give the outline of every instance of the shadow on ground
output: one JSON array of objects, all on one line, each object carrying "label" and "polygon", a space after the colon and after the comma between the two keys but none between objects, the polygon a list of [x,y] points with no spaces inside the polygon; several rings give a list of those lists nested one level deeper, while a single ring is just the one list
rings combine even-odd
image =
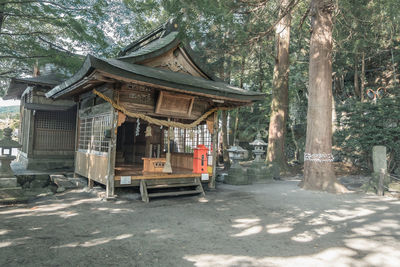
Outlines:
[{"label": "shadow on ground", "polygon": [[125,201],[105,202],[85,191],[69,191],[25,205],[0,208],[0,266],[215,266],[311,266],[397,266],[400,261],[400,201],[362,194],[331,195],[326,193],[305,191],[297,187],[298,180],[244,186],[220,185],[217,191],[207,193],[205,198],[191,197],[156,200],[147,204],[136,201]]}]

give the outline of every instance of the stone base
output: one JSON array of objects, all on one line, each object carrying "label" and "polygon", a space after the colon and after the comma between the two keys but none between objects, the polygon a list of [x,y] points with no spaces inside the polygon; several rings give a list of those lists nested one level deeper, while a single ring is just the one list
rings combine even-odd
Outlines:
[{"label": "stone base", "polygon": [[[372,173],[371,176],[371,178],[368,183],[364,184],[362,187],[363,190],[367,192],[372,192],[377,193],[379,183],[380,175],[379,173]],[[384,180],[384,187],[388,188],[390,181],[390,175],[388,174],[386,174]],[[384,191],[386,191],[385,189]]]},{"label": "stone base", "polygon": [[6,178],[0,178],[0,188],[13,188],[17,187],[17,178],[15,177],[8,177]]},{"label": "stone base", "polygon": [[268,169],[264,162],[258,163],[254,162],[247,170],[247,174],[250,180],[255,182],[268,180],[272,180],[273,177],[272,176],[268,171]]},{"label": "stone base", "polygon": [[226,177],[225,176],[224,183],[234,185],[247,185],[252,183],[252,182],[246,172],[245,172],[243,168],[239,167],[240,168],[235,167],[237,168],[232,168],[228,171],[228,175]]},{"label": "stone base", "polygon": [[22,153],[19,153],[18,156],[17,161],[22,164],[25,169],[34,170],[46,171],[47,170],[55,170],[59,169],[67,171],[73,170],[74,162],[74,158],[69,157],[63,158],[34,158],[36,159],[26,157],[26,154]]},{"label": "stone base", "polygon": [[0,188],[0,204],[9,204],[20,203],[24,203],[28,201],[28,198],[24,195],[24,191],[19,187],[15,187],[13,188]]}]

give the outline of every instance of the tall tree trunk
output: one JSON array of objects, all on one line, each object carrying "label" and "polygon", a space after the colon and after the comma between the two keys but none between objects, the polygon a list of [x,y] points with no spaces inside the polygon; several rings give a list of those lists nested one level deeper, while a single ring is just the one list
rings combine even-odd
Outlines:
[{"label": "tall tree trunk", "polygon": [[362,58],[361,75],[361,87],[360,92],[361,96],[360,98],[362,103],[364,101],[365,85],[365,52],[363,52],[362,54]]},{"label": "tall tree trunk", "polygon": [[[240,108],[237,108],[235,113],[234,126],[232,133],[233,137],[233,141],[232,144],[234,145],[236,144],[238,127],[239,123],[239,112]],[[244,56],[242,56],[241,61],[241,69],[240,74],[239,87],[242,88],[243,88],[244,75],[246,61],[246,57]]]},{"label": "tall tree trunk", "polygon": [[360,97],[360,88],[359,84],[358,67],[358,57],[359,56],[355,55],[354,60],[354,90],[357,97]]},{"label": "tall tree trunk", "polygon": [[[222,133],[222,155],[224,166],[224,170],[229,170],[230,166],[229,154],[227,150],[228,148],[228,127],[227,122],[228,112],[224,110],[221,113]],[[228,54],[227,58],[223,57],[223,62],[220,71],[220,78],[224,80],[225,82],[230,83],[231,67],[231,59],[229,55]],[[225,68],[225,64],[226,62],[226,66]]]},{"label": "tall tree trunk", "polygon": [[222,142],[223,154],[224,170],[228,170],[230,167],[230,165],[229,154],[227,150],[228,148],[228,141],[227,128],[228,130],[227,124],[227,120],[228,112],[225,110],[224,109],[221,113],[222,129]]},{"label": "tall tree trunk", "polygon": [[[285,144],[286,122],[288,111],[288,92],[289,70],[289,52],[290,32],[291,18],[290,14],[285,15],[276,26],[276,54],[273,78],[272,100],[271,107],[271,114],[269,127],[268,148],[266,160],[269,166],[273,168],[273,175],[279,177],[280,171],[286,171],[288,167],[284,148]],[[289,0],[280,0],[280,5],[279,18],[289,4]]]},{"label": "tall tree trunk", "polygon": [[345,192],[346,190],[337,180],[334,173],[332,162],[333,158],[332,153],[332,61],[331,57],[332,47],[332,13],[334,9],[334,4],[333,0],[312,0],[311,13],[312,18],[311,22],[312,31],[310,43],[309,84],[309,93],[307,117],[307,127],[304,172],[304,179],[301,183],[300,186],[306,189],[327,191],[332,193]]},{"label": "tall tree trunk", "polygon": [[2,30],[2,25],[4,21],[5,17],[4,12],[5,8],[5,4],[4,3],[0,3],[0,34]]}]

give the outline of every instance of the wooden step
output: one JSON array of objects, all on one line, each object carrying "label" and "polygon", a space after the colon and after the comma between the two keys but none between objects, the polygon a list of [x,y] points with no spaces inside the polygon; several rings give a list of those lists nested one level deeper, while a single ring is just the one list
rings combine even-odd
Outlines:
[{"label": "wooden step", "polygon": [[198,194],[203,192],[200,190],[189,190],[187,191],[177,191],[167,192],[153,193],[149,193],[148,196],[151,197],[156,197],[173,196],[187,195],[194,194]]},{"label": "wooden step", "polygon": [[198,184],[196,183],[182,183],[180,184],[167,184],[151,185],[147,185],[147,189],[157,189],[170,188],[183,187],[198,186]]},{"label": "wooden step", "polygon": [[[204,195],[204,191],[201,183],[200,178],[195,178],[194,182],[182,183],[168,183],[168,182],[160,184],[151,184],[153,180],[148,180],[142,179],[140,182],[140,190],[143,202],[149,202],[150,198],[155,197],[174,196],[189,195],[200,194]],[[194,187],[191,191],[189,187]]]}]

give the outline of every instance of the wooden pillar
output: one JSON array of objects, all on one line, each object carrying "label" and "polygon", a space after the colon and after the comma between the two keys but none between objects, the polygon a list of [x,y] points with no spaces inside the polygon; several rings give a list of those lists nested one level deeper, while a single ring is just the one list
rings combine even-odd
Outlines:
[{"label": "wooden pillar", "polygon": [[33,158],[34,140],[35,119],[35,116],[36,110],[29,110],[29,124],[27,148],[27,157],[29,158]]},{"label": "wooden pillar", "polygon": [[209,189],[215,189],[215,184],[216,178],[217,172],[216,174],[217,162],[218,142],[218,112],[214,112],[213,117],[213,124],[212,143],[213,148],[212,155],[212,159],[213,163],[212,168],[212,176],[209,181]]},{"label": "wooden pillar", "polygon": [[108,165],[107,172],[108,170],[106,185],[106,198],[110,198],[114,197],[115,184],[114,182],[115,170],[116,148],[117,134],[118,112],[113,109],[115,108],[111,107],[112,117],[111,122],[112,120],[111,133],[111,138],[109,146],[108,157]]},{"label": "wooden pillar", "polygon": [[[76,113],[75,117],[76,121],[75,126],[75,135],[74,160],[74,178],[78,178],[79,177],[77,173],[75,172],[76,168],[76,155],[79,149],[79,141],[80,129],[79,110],[79,100],[76,105]],[[93,187],[93,182],[91,187],[90,185],[90,180],[88,177],[88,187],[91,188]]]}]

